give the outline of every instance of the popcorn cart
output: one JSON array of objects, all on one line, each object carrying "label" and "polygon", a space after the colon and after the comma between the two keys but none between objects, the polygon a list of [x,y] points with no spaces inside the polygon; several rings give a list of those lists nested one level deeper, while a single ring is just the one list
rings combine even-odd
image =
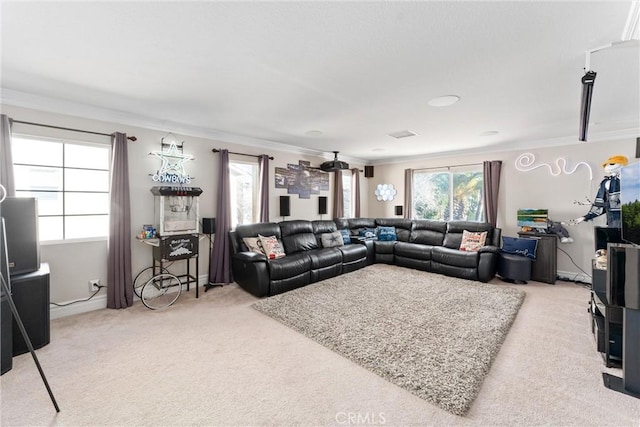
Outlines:
[{"label": "popcorn cart", "polygon": [[[199,295],[197,282],[199,273],[198,263],[199,241],[199,196],[203,190],[197,187],[167,186],[155,186],[150,189],[154,196],[154,215],[156,230],[156,237],[149,239],[138,238],[153,247],[153,262],[152,266],[142,270],[134,280],[134,291],[140,298],[145,306],[152,309],[164,308],[174,303],[178,298],[185,283],[189,291],[190,282],[196,284],[196,299]],[[164,263],[186,259],[186,275],[173,275],[165,268]],[[195,259],[195,276],[190,274],[190,259]]]}]

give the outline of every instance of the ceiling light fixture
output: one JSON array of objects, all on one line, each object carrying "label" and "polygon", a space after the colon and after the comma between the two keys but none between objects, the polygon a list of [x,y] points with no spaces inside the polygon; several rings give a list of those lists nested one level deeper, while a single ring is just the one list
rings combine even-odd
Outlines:
[{"label": "ceiling light fixture", "polygon": [[394,132],[386,135],[397,139],[399,139],[414,136],[418,135],[418,134],[412,131],[408,130],[403,130],[402,131]]},{"label": "ceiling light fixture", "polygon": [[493,131],[486,131],[481,133],[480,136],[482,137],[486,137],[493,136],[499,134],[499,131],[491,130]]},{"label": "ceiling light fixture", "polygon": [[460,97],[455,95],[444,95],[446,96],[442,96],[434,98],[429,101],[428,100],[428,105],[432,106],[433,107],[443,107],[452,105],[456,103],[460,100]]}]

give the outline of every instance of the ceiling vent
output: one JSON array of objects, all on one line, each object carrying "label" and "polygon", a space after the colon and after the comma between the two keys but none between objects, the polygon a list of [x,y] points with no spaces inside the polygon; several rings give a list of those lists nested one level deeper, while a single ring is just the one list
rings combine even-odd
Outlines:
[{"label": "ceiling vent", "polygon": [[400,131],[392,133],[387,134],[387,135],[392,137],[398,139],[409,137],[418,135],[414,132],[409,130],[402,130],[404,131]]},{"label": "ceiling vent", "polygon": [[338,151],[333,151],[334,155],[334,160],[328,161],[321,164],[320,169],[326,172],[333,172],[333,171],[349,169],[348,163],[338,160]]}]

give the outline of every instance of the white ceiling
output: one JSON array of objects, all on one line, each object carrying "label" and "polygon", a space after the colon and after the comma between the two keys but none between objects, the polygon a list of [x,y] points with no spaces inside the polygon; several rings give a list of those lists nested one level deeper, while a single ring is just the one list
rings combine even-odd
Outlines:
[{"label": "white ceiling", "polygon": [[[621,40],[631,1],[509,2],[137,2],[2,2],[2,102],[25,105],[35,98],[59,100],[57,111],[65,113],[65,106],[78,105],[115,112],[123,117],[207,132],[251,145],[278,146],[286,145],[326,152],[340,149],[341,157],[376,163],[400,158],[507,148],[525,144],[577,143],[581,85],[587,51]],[[590,68],[596,71],[589,141],[640,135],[640,44],[631,42],[592,53]],[[437,109],[426,104],[433,97],[453,94],[461,97],[460,103]],[[397,141],[386,134],[409,129],[419,135]],[[499,131],[495,136],[481,136],[487,131]],[[321,131],[322,135],[309,135],[308,131]]]}]

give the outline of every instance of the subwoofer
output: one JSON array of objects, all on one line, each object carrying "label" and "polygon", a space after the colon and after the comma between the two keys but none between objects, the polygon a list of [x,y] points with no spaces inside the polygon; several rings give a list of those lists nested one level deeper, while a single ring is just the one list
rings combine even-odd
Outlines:
[{"label": "subwoofer", "polygon": [[318,200],[318,212],[320,215],[327,214],[327,197],[325,196],[320,196]]},{"label": "subwoofer", "polygon": [[216,223],[216,219],[214,218],[203,218],[202,226],[202,230],[203,234],[209,234],[207,235],[215,234]]},{"label": "subwoofer", "polygon": [[9,262],[9,271],[10,275],[24,274],[36,271],[40,268],[40,261],[38,227],[37,198],[7,197],[2,204],[2,216],[5,220],[7,253]]},{"label": "subwoofer", "polygon": [[[11,280],[13,301],[34,349],[40,348],[50,343],[50,313],[49,308],[50,298],[49,267],[47,263],[42,263],[40,269],[35,272],[13,276]],[[12,328],[12,352],[14,356],[20,355],[29,351],[28,347],[14,317]]]},{"label": "subwoofer", "polygon": [[365,165],[364,168],[365,178],[370,178],[374,177],[374,166],[372,165]]},{"label": "subwoofer", "polygon": [[289,216],[290,216],[290,196],[280,196],[280,216],[284,217]]}]

